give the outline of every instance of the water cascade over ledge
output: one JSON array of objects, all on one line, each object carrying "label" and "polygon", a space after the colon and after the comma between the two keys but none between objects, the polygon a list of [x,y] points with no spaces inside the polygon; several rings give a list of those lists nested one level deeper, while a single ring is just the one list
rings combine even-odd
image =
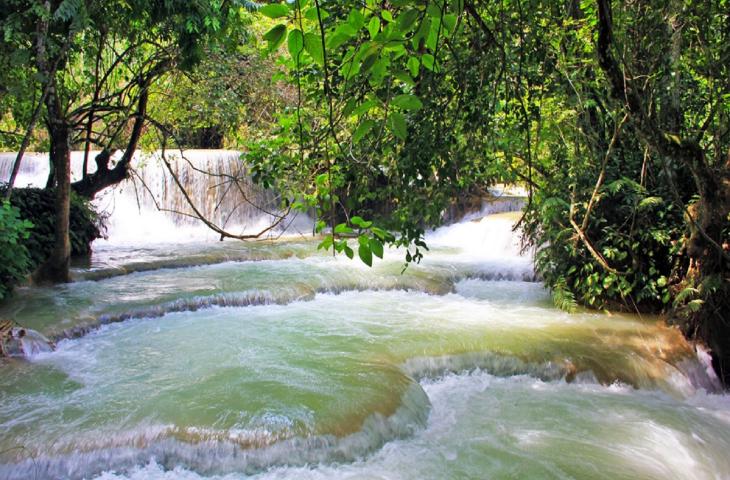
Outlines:
[{"label": "water cascade over ledge", "polygon": [[[216,225],[235,234],[255,234],[276,222],[281,214],[279,200],[276,193],[256,186],[250,178],[246,166],[240,159],[240,152],[224,150],[170,150],[147,153],[137,152],[132,162],[133,172],[129,179],[101,193],[94,202],[98,210],[109,217],[108,235],[114,244],[138,245],[143,243],[217,240],[219,236],[207,228],[199,220],[162,160],[163,154],[192,202],[204,217]],[[49,170],[47,155],[30,153],[24,156],[15,187],[43,187],[46,183]],[[269,233],[267,237],[276,237],[284,233],[291,235],[311,233],[311,221],[304,215],[292,214]],[[0,179],[5,180],[9,177],[15,154],[0,153]],[[80,180],[83,170],[83,152],[75,151],[71,155],[73,181]],[[93,159],[96,152],[90,152],[89,174],[95,170]],[[112,156],[112,162],[120,156],[118,152]]]}]

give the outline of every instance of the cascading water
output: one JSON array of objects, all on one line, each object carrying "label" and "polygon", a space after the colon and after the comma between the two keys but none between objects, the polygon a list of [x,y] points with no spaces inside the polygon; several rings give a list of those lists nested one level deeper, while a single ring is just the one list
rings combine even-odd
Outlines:
[{"label": "cascading water", "polygon": [[[497,214],[445,227],[427,235],[430,251],[423,263],[403,269],[403,251],[390,251],[370,269],[359,263],[318,252],[316,239],[280,242],[191,242],[176,233],[192,226],[179,219],[169,224],[174,246],[129,237],[116,244],[113,236],[96,249],[89,265],[75,269],[76,283],[49,288],[23,288],[0,308],[0,318],[10,318],[57,341],[57,350],[32,354],[29,360],[4,359],[0,381],[0,478],[197,479],[201,478],[314,479],[574,478],[703,479],[730,478],[730,398],[719,392],[717,380],[680,333],[653,318],[592,312],[568,314],[552,307],[548,294],[536,278],[529,255],[520,255],[519,242],[512,230],[516,214]],[[161,197],[162,183],[149,174],[146,181]]]},{"label": "cascading water", "polygon": [[[130,179],[100,194],[94,202],[98,210],[109,216],[108,235],[114,245],[126,244],[133,245],[187,241],[216,240],[219,236],[203,225],[162,161],[163,151],[149,153],[137,152],[133,160],[134,172]],[[240,152],[220,150],[172,150],[165,153],[174,174],[181,183],[194,206],[204,217],[216,225],[234,234],[255,234],[274,223],[280,214],[278,198],[275,193],[256,186],[251,180],[245,166],[239,159]],[[46,184],[49,170],[47,155],[30,153],[24,157],[15,185],[19,187],[42,187]],[[267,237],[276,237],[284,233],[291,235],[311,232],[311,222],[304,216],[291,215],[269,233]],[[0,154],[0,182],[9,179],[15,154]],[[72,180],[80,180],[83,170],[83,152],[72,152]],[[97,152],[89,154],[89,174],[95,171],[94,157]],[[120,157],[118,153],[111,157],[113,162]]]}]

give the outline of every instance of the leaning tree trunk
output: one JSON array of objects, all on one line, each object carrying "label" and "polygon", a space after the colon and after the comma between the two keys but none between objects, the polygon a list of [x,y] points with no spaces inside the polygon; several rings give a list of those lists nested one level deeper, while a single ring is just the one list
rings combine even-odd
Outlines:
[{"label": "leaning tree trunk", "polygon": [[154,76],[151,75],[144,79],[140,80],[140,92],[131,133],[122,157],[113,168],[109,168],[111,153],[108,149],[102,150],[95,158],[97,169],[93,174],[86,175],[80,180],[72,184],[73,190],[79,195],[87,199],[93,199],[97,193],[128,178],[131,168],[131,163],[144,129],[148,99],[148,89]]}]

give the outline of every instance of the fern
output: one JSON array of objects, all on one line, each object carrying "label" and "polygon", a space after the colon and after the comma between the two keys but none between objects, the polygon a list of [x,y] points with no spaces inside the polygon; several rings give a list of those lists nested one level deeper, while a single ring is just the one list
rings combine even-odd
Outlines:
[{"label": "fern", "polygon": [[638,207],[637,205],[638,210],[642,210],[650,208],[658,207],[663,203],[663,199],[658,196],[652,196],[645,198],[639,202]]},{"label": "fern", "polygon": [[54,13],[54,17],[62,21],[68,21],[76,17],[81,9],[81,0],[63,0],[58,7]]},{"label": "fern", "polygon": [[555,281],[552,286],[552,298],[555,305],[562,310],[572,313],[577,309],[577,303],[573,292],[568,288],[567,283],[564,277],[560,276]]},{"label": "fern", "polygon": [[700,294],[699,289],[692,287],[686,287],[678,293],[674,300],[673,305],[676,309],[678,306],[683,304],[686,300],[691,299]]}]

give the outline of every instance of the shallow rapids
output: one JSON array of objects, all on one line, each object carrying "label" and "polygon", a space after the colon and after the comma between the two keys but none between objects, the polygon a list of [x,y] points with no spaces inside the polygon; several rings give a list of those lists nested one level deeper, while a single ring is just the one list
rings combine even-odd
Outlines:
[{"label": "shallow rapids", "polygon": [[27,360],[3,360],[0,384],[0,478],[200,479],[207,478],[307,479],[580,478],[702,479],[730,478],[730,398],[717,392],[716,378],[681,335],[655,318],[588,312],[569,314],[555,309],[511,231],[514,215],[502,214],[446,227],[429,235],[432,250],[421,265],[412,265],[402,274],[402,252],[390,252],[372,268],[316,251],[316,241],[299,239],[261,243],[184,244],[171,253],[169,245],[100,245],[90,262],[75,266],[76,283],[50,288],[21,288],[0,314],[57,341],[56,351],[37,353]]}]

